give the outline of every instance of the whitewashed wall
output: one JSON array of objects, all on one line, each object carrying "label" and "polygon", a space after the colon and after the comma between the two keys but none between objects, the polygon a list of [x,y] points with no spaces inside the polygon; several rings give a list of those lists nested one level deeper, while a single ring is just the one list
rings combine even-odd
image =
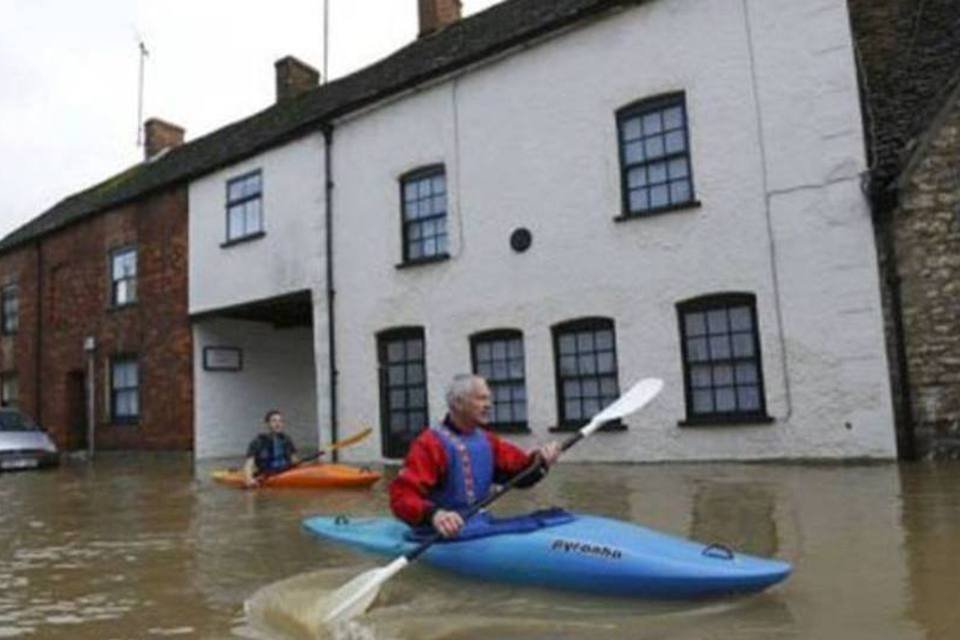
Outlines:
[{"label": "whitewashed wall", "polygon": [[[326,347],[327,328],[324,275],[324,145],[322,135],[317,132],[194,181],[189,188],[190,208],[189,308],[192,315],[203,314],[194,322],[195,380],[195,452],[200,458],[243,454],[250,438],[261,428],[263,413],[273,406],[284,410],[292,434],[301,448],[316,448],[319,437],[318,411],[326,416],[327,408],[318,409],[318,397],[326,405],[328,383]],[[258,169],[262,171],[264,237],[222,248],[226,235],[226,181]],[[309,289],[314,303],[313,329],[275,330],[271,324],[216,320],[216,311]],[[202,347],[217,344],[244,348],[244,370],[242,374],[202,371]]]},{"label": "whitewashed wall", "polygon": [[[322,277],[323,253],[324,159],[322,134],[316,133],[238,163],[192,182],[189,189],[189,310],[193,314],[277,296],[318,286]],[[263,193],[262,210],[265,237],[225,247],[221,246],[226,239],[226,181],[258,169],[262,171]]]},{"label": "whitewashed wall", "polygon": [[[892,457],[895,451],[875,256],[867,205],[858,187],[865,162],[852,49],[844,0],[797,3],[787,0],[661,0],[615,14],[339,123],[335,135],[335,244],[341,419],[380,424],[375,333],[401,324],[425,326],[431,417],[442,416],[442,385],[452,374],[470,369],[468,334],[506,326],[524,331],[531,436],[518,440],[527,444],[550,437],[545,430],[557,420],[550,326],[583,315],[615,319],[621,388],[646,375],[664,377],[667,389],[652,407],[630,420],[627,433],[597,435],[571,452],[570,458],[602,460],[734,459],[813,457]],[[679,428],[684,415],[683,379],[675,303],[693,296],[741,290],[756,294],[768,410],[776,422],[761,426]],[[702,207],[616,224],[621,201],[615,110],[640,98],[681,90],[686,93],[695,188]],[[446,165],[451,261],[402,270],[398,178],[409,170],[439,161]],[[533,248],[521,255],[508,248],[509,233],[521,225],[533,231]],[[379,458],[381,443],[374,439],[343,454],[359,461]]]},{"label": "whitewashed wall", "polygon": [[[287,432],[301,449],[315,449],[319,430],[313,349],[313,333],[311,328],[275,329],[265,323],[216,319],[194,323],[195,437],[195,452],[197,459],[244,455],[251,439],[264,429],[263,417],[269,409],[279,409],[284,413]],[[203,367],[203,349],[209,346],[228,346],[242,348],[243,368],[240,372],[205,371]]]}]

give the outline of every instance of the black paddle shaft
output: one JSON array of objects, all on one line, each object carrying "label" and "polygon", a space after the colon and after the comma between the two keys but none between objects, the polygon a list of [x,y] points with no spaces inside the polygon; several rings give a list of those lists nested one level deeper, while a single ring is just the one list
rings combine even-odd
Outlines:
[{"label": "black paddle shaft", "polygon": [[[535,461],[504,484],[494,488],[484,499],[471,506],[462,516],[465,522],[535,473],[545,473],[545,468],[538,455]],[[433,534],[412,551],[404,555],[408,562],[412,562],[421,555],[431,546],[443,537],[439,532]],[[578,431],[561,443],[561,451],[566,451],[584,437],[582,432]]]},{"label": "black paddle shaft", "polygon": [[280,470],[272,471],[265,471],[254,475],[254,478],[259,481],[284,473],[300,466],[306,463],[317,459],[325,454],[326,450],[321,450],[316,453],[306,457]]}]

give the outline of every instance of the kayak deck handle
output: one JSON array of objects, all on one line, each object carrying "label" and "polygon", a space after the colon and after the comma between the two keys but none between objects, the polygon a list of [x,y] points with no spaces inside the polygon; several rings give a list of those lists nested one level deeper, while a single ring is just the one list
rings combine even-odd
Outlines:
[{"label": "kayak deck handle", "polygon": [[335,516],[334,520],[334,524],[339,526],[340,525],[345,525],[349,524],[349,518],[345,515],[339,515]]},{"label": "kayak deck handle", "polygon": [[719,543],[712,543],[705,547],[702,553],[702,555],[713,558],[728,560],[733,560],[734,556],[734,552],[728,547]]}]

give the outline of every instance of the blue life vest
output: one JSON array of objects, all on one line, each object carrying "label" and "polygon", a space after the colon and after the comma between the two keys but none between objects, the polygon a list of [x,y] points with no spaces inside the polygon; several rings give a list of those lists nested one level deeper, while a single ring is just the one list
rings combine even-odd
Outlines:
[{"label": "blue life vest", "polygon": [[434,432],[438,435],[446,453],[447,461],[447,469],[443,482],[430,493],[428,499],[440,508],[463,512],[475,503],[487,497],[493,482],[494,472],[493,452],[487,437],[481,429],[475,429],[468,435],[457,432],[442,424],[434,427]]}]

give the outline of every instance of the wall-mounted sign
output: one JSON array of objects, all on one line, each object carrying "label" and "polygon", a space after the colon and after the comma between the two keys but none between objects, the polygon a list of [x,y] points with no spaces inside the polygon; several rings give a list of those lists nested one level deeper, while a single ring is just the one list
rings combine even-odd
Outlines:
[{"label": "wall-mounted sign", "polygon": [[209,371],[238,371],[242,370],[242,349],[234,347],[204,347],[203,352],[203,369]]}]

